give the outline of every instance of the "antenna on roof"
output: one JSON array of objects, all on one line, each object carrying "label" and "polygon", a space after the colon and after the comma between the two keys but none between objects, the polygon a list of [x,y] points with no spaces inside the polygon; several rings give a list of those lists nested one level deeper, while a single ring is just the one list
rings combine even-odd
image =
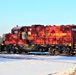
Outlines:
[{"label": "antenna on roof", "polygon": [[15,26],[18,27],[18,25]]}]

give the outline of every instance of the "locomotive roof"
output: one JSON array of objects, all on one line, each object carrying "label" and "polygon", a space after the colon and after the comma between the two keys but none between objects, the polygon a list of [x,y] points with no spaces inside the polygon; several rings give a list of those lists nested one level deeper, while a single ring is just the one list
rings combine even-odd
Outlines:
[{"label": "locomotive roof", "polygon": [[16,27],[12,28],[12,30],[18,30],[22,28],[17,25]]},{"label": "locomotive roof", "polygon": [[[18,30],[25,27],[34,27],[41,26],[45,26],[43,25],[35,25],[37,24],[30,26],[23,26],[19,27],[18,25],[15,27],[11,29],[13,30]],[[59,25],[62,26],[69,26],[76,27],[76,25]],[[45,25],[48,26],[58,26],[56,25]]]},{"label": "locomotive roof", "polygon": [[22,27],[15,27],[11,30],[18,30]]},{"label": "locomotive roof", "polygon": [[20,26],[22,27],[17,26],[11,29],[14,30],[21,30],[19,29],[26,27],[30,27],[28,26]]}]

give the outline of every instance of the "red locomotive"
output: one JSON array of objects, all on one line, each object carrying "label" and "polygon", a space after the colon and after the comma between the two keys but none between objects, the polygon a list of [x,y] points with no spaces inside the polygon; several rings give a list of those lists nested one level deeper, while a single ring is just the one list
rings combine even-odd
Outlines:
[{"label": "red locomotive", "polygon": [[49,51],[50,54],[54,55],[65,54],[72,55],[76,54],[76,25],[64,25],[58,26],[52,25],[54,26],[48,25],[49,26],[39,25],[34,25],[30,26],[26,26],[18,27],[19,26],[12,28],[11,33],[5,34],[5,40],[2,42],[5,44],[1,45],[1,51],[7,51],[9,53],[11,52],[16,53],[20,53],[24,52],[26,53],[32,51],[42,52]]}]

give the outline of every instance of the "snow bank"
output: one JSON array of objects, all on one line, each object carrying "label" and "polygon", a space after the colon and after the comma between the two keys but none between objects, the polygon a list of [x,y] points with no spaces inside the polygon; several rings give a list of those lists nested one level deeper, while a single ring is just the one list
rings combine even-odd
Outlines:
[{"label": "snow bank", "polygon": [[[51,75],[55,73],[62,72],[68,69],[73,67],[74,66],[76,65],[71,63],[67,64],[69,63],[54,62],[43,60],[14,60],[16,61],[8,62],[10,61],[6,62],[8,61],[4,62],[0,62],[0,75]],[[62,73],[61,75],[63,75]]]},{"label": "snow bank", "polygon": [[16,55],[18,54],[14,55],[3,55],[1,54],[0,56],[7,56],[11,57],[9,56],[19,58],[25,58],[23,59],[12,59],[4,58],[0,58],[0,75],[73,75],[71,74],[75,75],[76,73],[75,74],[76,70],[76,57],[71,57],[57,56],[44,56],[30,55]]},{"label": "snow bank", "polygon": [[76,75],[76,66],[74,67],[62,72],[51,74],[54,75]]}]

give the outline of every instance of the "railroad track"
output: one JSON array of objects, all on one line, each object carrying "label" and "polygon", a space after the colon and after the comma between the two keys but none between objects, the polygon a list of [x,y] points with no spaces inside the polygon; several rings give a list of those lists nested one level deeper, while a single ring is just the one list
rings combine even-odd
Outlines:
[{"label": "railroad track", "polygon": [[[15,56],[15,53],[12,57],[12,55],[0,55],[0,59],[1,58],[14,59],[18,59],[22,60],[20,59],[33,60],[42,60],[51,62],[55,62],[66,63],[76,64],[76,62],[66,61],[54,60],[53,60],[46,58],[46,60],[44,55],[33,55],[36,57],[32,57],[32,55],[27,55],[19,54],[21,55],[17,54]],[[44,56],[40,58],[39,56]],[[17,57],[17,55],[18,55],[18,56]],[[28,56],[28,57],[27,58],[27,56]]]},{"label": "railroad track", "polygon": [[[60,54],[60,55],[52,55],[48,53],[45,53],[45,52],[37,52],[37,53],[31,52],[32,53],[28,52],[28,53],[23,52],[20,55],[46,55],[46,56],[70,56],[66,54]],[[5,50],[4,52],[0,52],[0,54],[8,54]],[[9,54],[14,54],[14,53],[9,53]],[[16,53],[16,54],[19,54],[19,53]],[[73,56],[76,56],[76,55],[73,55]],[[71,56],[72,56],[72,55]]]}]

